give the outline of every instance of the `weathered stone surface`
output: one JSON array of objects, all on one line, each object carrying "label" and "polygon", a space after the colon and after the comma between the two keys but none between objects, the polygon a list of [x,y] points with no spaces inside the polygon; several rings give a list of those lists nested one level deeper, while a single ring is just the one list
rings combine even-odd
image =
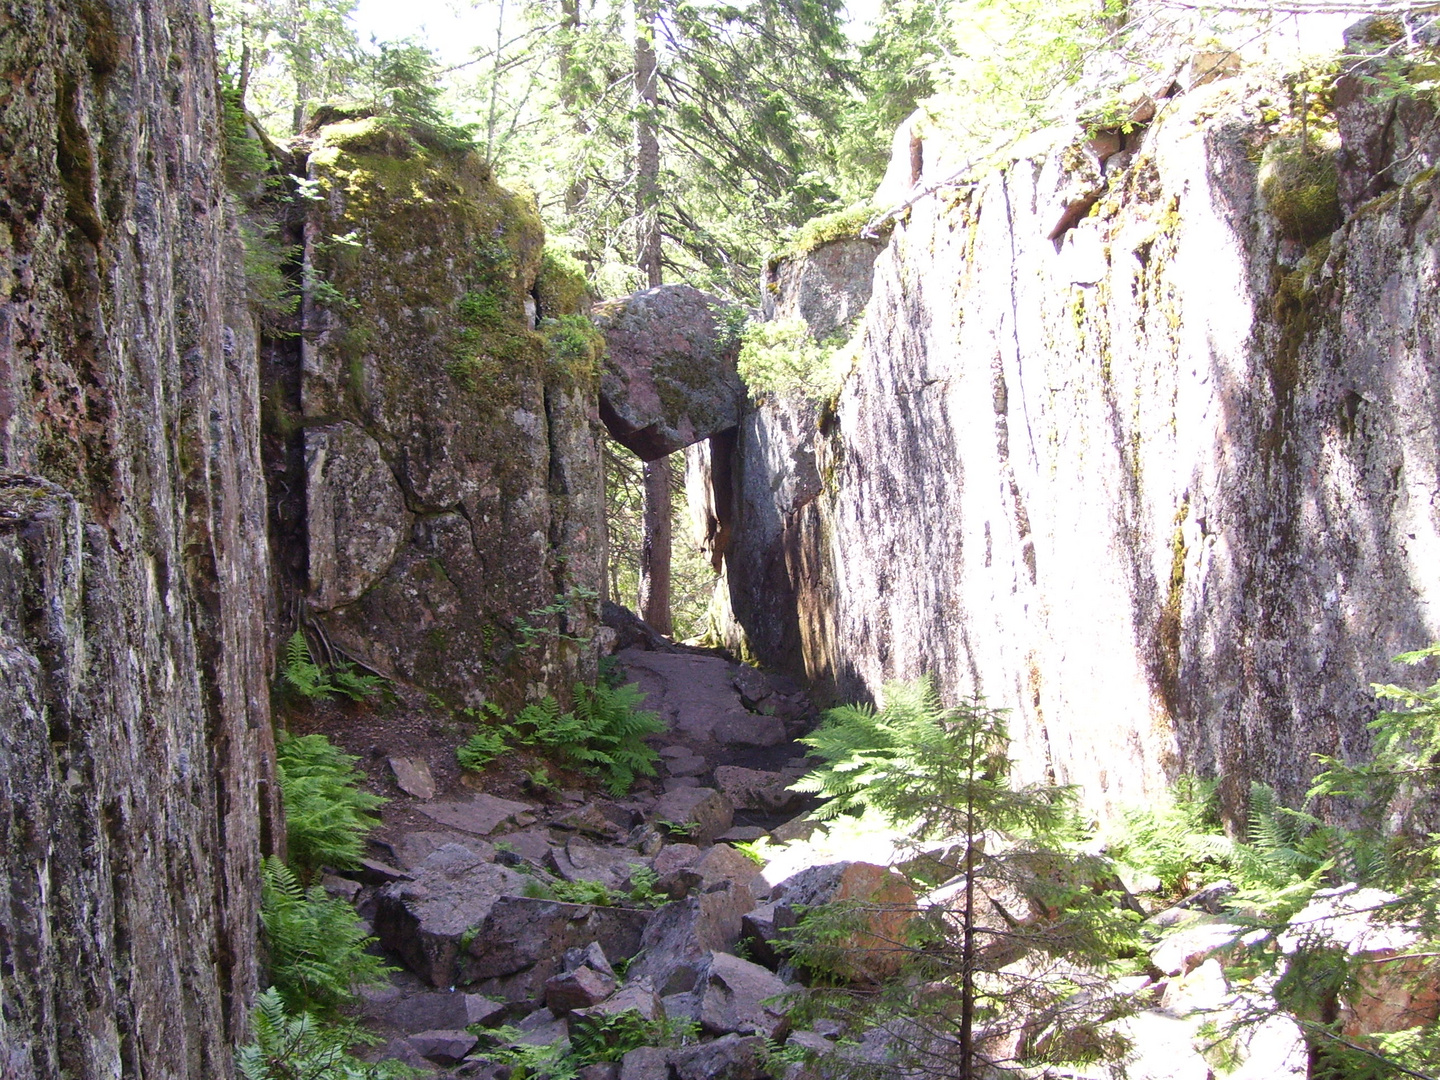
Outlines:
[{"label": "weathered stone surface", "polygon": [[572,1024],[598,1020],[603,1022],[608,1017],[632,1011],[647,1021],[663,1021],[666,1015],[663,1005],[658,995],[647,984],[632,982],[607,999],[587,1008],[577,1009],[571,1013]]},{"label": "weathered stone surface", "polygon": [[563,970],[566,951],[598,942],[607,958],[628,959],[637,953],[651,912],[643,910],[581,905],[510,895],[498,899],[488,910],[459,959],[457,982],[514,1002],[540,995],[547,980]]},{"label": "weathered stone surface", "polygon": [[0,937],[0,1073],[18,1077],[233,1076],[233,1047],[244,1041],[255,992],[259,857],[276,840],[268,689],[266,503],[258,452],[259,405],[255,321],[246,306],[242,251],[224,186],[217,79],[207,5],[197,0],[139,0],[122,4],[12,4],[0,16],[0,447]]},{"label": "weathered stone surface", "polygon": [[739,939],[741,919],[753,906],[753,900],[748,891],[727,881],[663,906],[654,913],[639,945],[644,952],[631,967],[630,976],[648,978],[661,995],[689,992],[695,988],[709,952],[727,952],[733,950]]},{"label": "weathered stone surface", "polygon": [[681,1080],[761,1080],[765,1077],[766,1043],[760,1036],[743,1036],[731,1034],[712,1041],[676,1051],[673,1058],[676,1076]]},{"label": "weathered stone surface", "polygon": [[612,436],[644,460],[655,460],[738,424],[745,389],[734,367],[740,344],[733,305],[686,285],[667,285],[597,306],[592,316],[606,338],[607,352],[601,384],[601,414]]},{"label": "weathered stone surface", "polygon": [[532,808],[527,804],[482,793],[478,793],[467,798],[436,803],[417,807],[419,811],[438,823],[480,836],[487,836],[503,823],[513,820]]},{"label": "weathered stone surface", "polygon": [[494,861],[495,850],[492,844],[476,837],[459,833],[434,830],[424,830],[403,835],[395,844],[396,857],[408,869],[413,869],[441,847],[450,844],[456,844],[472,852],[476,857],[485,861]]},{"label": "weathered stone surface", "polygon": [[671,1052],[662,1048],[650,1047],[641,1047],[626,1053],[621,1063],[620,1080],[669,1080]]},{"label": "weathered stone surface", "polygon": [[875,262],[884,246],[880,239],[854,238],[830,242],[798,257],[786,258],[769,271],[768,278],[774,285],[761,291],[766,302],[765,313],[769,319],[803,319],[817,339],[829,338],[852,327],[863,314],[871,296]]},{"label": "weathered stone surface", "polygon": [[1241,927],[1218,920],[1207,920],[1180,929],[1167,936],[1151,953],[1151,961],[1161,971],[1171,975],[1183,975],[1193,970],[1212,956],[1230,949],[1244,932]]},{"label": "weathered stone surface", "polygon": [[[864,862],[842,862],[808,868],[773,887],[771,901],[790,910],[787,915],[777,911],[769,917],[772,943],[782,927],[795,919],[796,908],[846,901],[862,906],[865,914],[865,930],[857,931],[847,953],[848,976],[858,981],[876,981],[896,974],[906,955],[905,930],[917,912],[916,897],[904,879],[892,869]],[[757,936],[764,940],[764,919],[752,920]]]},{"label": "weathered stone surface", "polygon": [[410,531],[412,521],[400,489],[375,440],[356,424],[345,422],[305,430],[308,568],[312,603],[317,610],[327,610],[354,602],[387,572]]},{"label": "weathered stone surface", "polygon": [[692,840],[701,845],[712,843],[715,838],[729,829],[733,821],[733,809],[721,793],[709,788],[682,788],[664,793],[657,802],[652,815],[654,820],[690,826]]},{"label": "weathered stone surface", "polygon": [[[1430,571],[1440,534],[1429,496],[1440,480],[1433,402],[1440,375],[1434,334],[1440,271],[1426,242],[1440,211],[1418,173],[1383,195],[1372,188],[1391,163],[1427,168],[1432,114],[1400,117],[1393,103],[1360,108],[1361,77],[1340,104],[1342,201],[1351,209],[1338,231],[1309,254],[1284,237],[1257,195],[1256,149],[1273,136],[1256,102],[1272,91],[1248,71],[1170,102],[1132,155],[1112,157],[1102,177],[1071,138],[1026,145],[1026,159],[949,195],[921,197],[878,260],[859,361],[821,433],[811,409],[778,402],[743,419],[730,478],[741,490],[715,496],[734,537],[725,558],[727,603],[759,661],[830,683],[844,699],[878,696],[885,680],[933,673],[949,701],[976,691],[1007,707],[1020,778],[1075,783],[1095,811],[1145,801],[1184,769],[1220,776],[1224,815],[1242,825],[1251,780],[1270,782],[1289,805],[1302,803],[1316,754],[1363,755],[1376,705],[1369,684],[1418,677],[1391,664],[1393,655],[1440,636],[1440,584]],[[1094,212],[1049,241],[1077,186],[1103,190]]]},{"label": "weathered stone surface", "polygon": [[798,917],[791,905],[781,902],[767,902],[757,906],[742,916],[741,937],[748,943],[749,953],[759,962],[771,967],[778,966],[783,958],[777,947],[784,939],[786,932],[798,925]]},{"label": "weathered stone surface", "polygon": [[699,1018],[703,1030],[714,1035],[733,1033],[760,1035],[767,1039],[781,1039],[789,1026],[784,1001],[777,1001],[787,990],[786,984],[774,973],[752,962],[724,953],[713,953],[710,957],[701,992]]},{"label": "weathered stone surface", "polygon": [[613,974],[595,970],[588,966],[581,967],[555,975],[545,982],[544,995],[546,1005],[557,1016],[598,1004],[614,992],[617,984]]},{"label": "weathered stone surface", "polygon": [[573,971],[583,966],[587,966],[598,972],[614,977],[615,972],[599,942],[592,942],[584,947],[567,949],[563,958],[564,970]]},{"label": "weathered stone surface", "polygon": [[753,713],[742,708],[737,708],[726,713],[715,720],[712,729],[713,737],[723,745],[734,746],[769,747],[778,745],[787,739],[784,722],[776,717]]},{"label": "weathered stone surface", "polygon": [[434,798],[436,791],[434,779],[427,762],[422,758],[391,757],[389,764],[398,786],[407,794],[419,799],[427,801]]},{"label": "weathered stone surface", "polygon": [[715,785],[737,809],[761,810],[767,813],[782,813],[793,808],[803,796],[787,789],[793,782],[792,778],[783,774],[722,764],[715,769]]},{"label": "weathered stone surface", "polygon": [[413,880],[387,886],[378,892],[375,931],[383,945],[401,956],[409,968],[436,987],[446,988],[456,984],[462,942],[484,923],[502,894],[522,892],[526,877],[489,861],[458,845],[444,845],[413,870]]},{"label": "weathered stone surface", "polygon": [[546,861],[549,868],[564,880],[600,882],[608,888],[618,890],[628,881],[635,870],[645,865],[645,861],[632,850],[602,847],[577,836],[569,838],[563,850],[552,848]]},{"label": "weathered stone surface", "polygon": [[528,639],[515,620],[577,587],[598,588],[604,554],[596,371],[593,363],[569,362],[547,346],[547,325],[536,326],[532,297],[543,274],[559,272],[542,263],[543,230],[532,200],[501,189],[478,156],[442,152],[402,121],[371,117],[332,123],[315,131],[306,162],[317,198],[307,202],[306,280],[323,281],[351,303],[338,305],[313,294],[305,299],[298,420],[305,425],[309,504],[319,513],[305,523],[311,558],[310,601],[333,642],[371,667],[476,706],[496,691],[521,695],[531,681],[559,684],[593,670],[596,611],[580,599],[547,626],[558,633]]},{"label": "weathered stone surface", "polygon": [[410,1035],[407,1040],[420,1056],[442,1065],[457,1064],[479,1043],[478,1038],[462,1029],[457,1030],[429,1030]]}]

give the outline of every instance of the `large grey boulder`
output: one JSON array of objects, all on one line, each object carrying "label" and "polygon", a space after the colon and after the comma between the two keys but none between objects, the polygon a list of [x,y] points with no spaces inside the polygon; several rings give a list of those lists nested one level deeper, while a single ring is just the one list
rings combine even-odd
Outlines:
[{"label": "large grey boulder", "polygon": [[692,992],[708,963],[707,954],[713,951],[730,951],[739,941],[741,918],[754,904],[749,890],[730,881],[721,881],[706,891],[697,892],[657,910],[647,926],[640,944],[641,953],[628,972],[633,977],[648,977],[661,995]]},{"label": "large grey boulder", "polygon": [[729,829],[733,821],[733,808],[723,795],[711,788],[679,788],[665,793],[656,804],[652,814],[655,820],[689,827],[691,837],[697,844],[708,845]]},{"label": "large grey boulder", "polygon": [[685,284],[657,287],[595,307],[593,318],[605,337],[608,353],[601,381],[601,417],[615,439],[646,461],[666,456],[738,424],[746,392],[734,366],[739,349],[738,323],[744,311]]},{"label": "large grey boulder", "polygon": [[760,1080],[768,1075],[765,1066],[767,1048],[765,1039],[759,1036],[743,1036],[731,1034],[709,1042],[685,1048],[674,1053],[673,1060],[675,1075],[681,1080]]},{"label": "large grey boulder", "polygon": [[526,878],[515,871],[502,867],[459,845],[449,844],[438,849],[413,870],[413,880],[397,882],[378,891],[375,930],[384,947],[400,955],[410,969],[439,988],[455,984],[458,958],[464,939],[483,923],[502,893],[523,891]]},{"label": "large grey boulder", "polygon": [[699,1019],[703,1031],[717,1035],[736,1033],[744,1035],[757,1034],[769,1039],[780,1038],[788,1028],[787,1008],[781,999],[789,988],[777,975],[755,963],[724,953],[711,953],[700,991]]}]

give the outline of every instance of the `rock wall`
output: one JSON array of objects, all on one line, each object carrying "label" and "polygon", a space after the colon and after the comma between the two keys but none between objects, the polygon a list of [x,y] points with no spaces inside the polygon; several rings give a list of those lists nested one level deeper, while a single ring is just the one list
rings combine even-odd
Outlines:
[{"label": "rock wall", "polygon": [[583,280],[543,251],[543,232],[533,200],[501,189],[475,155],[449,149],[432,134],[398,121],[362,116],[324,126],[306,149],[313,199],[306,229],[306,281],[302,364],[294,421],[303,427],[307,563],[304,597],[315,627],[333,647],[385,675],[417,683],[465,705],[563,688],[594,664],[595,597],[603,577],[604,527],[597,402],[599,337],[579,312],[588,304]]},{"label": "rock wall", "polygon": [[264,490],[259,466],[255,328],[243,302],[242,257],[224,197],[214,62],[207,6],[198,0],[42,4],[18,0],[0,9],[0,551],[0,1077],[228,1077],[255,987],[258,871],[270,785]]},{"label": "rock wall", "polygon": [[759,659],[803,671],[845,697],[876,695],[885,679],[933,673],[951,698],[974,689],[1009,710],[1023,774],[1079,784],[1096,811],[1152,797],[1183,769],[1220,776],[1229,820],[1242,820],[1250,780],[1271,782],[1287,800],[1303,798],[1316,754],[1362,754],[1375,705],[1369,683],[1424,676],[1389,660],[1440,635],[1437,403],[1437,221],[1431,117],[1415,104],[1367,104],[1360,80],[1345,80],[1335,101],[1342,213],[1304,240],[1279,191],[1261,198],[1260,167],[1282,144],[1289,102],[1281,86],[1249,71],[1163,102],[1150,130],[1109,147],[1051,134],[1031,141],[1006,168],[916,200],[877,263],[860,362],[819,429],[796,404],[768,405],[745,422],[731,465],[733,537],[726,559],[731,638],[743,636]]}]

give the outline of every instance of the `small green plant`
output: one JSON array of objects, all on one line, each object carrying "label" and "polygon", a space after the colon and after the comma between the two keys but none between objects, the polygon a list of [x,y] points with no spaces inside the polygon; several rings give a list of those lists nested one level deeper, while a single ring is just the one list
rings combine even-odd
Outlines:
[{"label": "small green plant", "polygon": [[581,1070],[592,1064],[619,1061],[632,1050],[646,1046],[679,1046],[697,1038],[698,1025],[688,1020],[647,1020],[633,1009],[620,1013],[572,1021],[569,1044],[559,1043],[542,1046],[529,1045],[523,1041],[524,1035],[518,1028],[472,1029],[474,1033],[497,1044],[486,1052],[493,1060],[510,1067],[512,1076],[532,1080],[575,1080]]},{"label": "small green plant", "polygon": [[374,942],[351,906],[342,900],[329,898],[318,884],[305,891],[293,871],[273,855],[263,862],[261,919],[272,982],[287,1007],[293,1011],[318,1011],[328,1013],[357,999],[353,988],[383,981],[393,969],[365,950]]},{"label": "small green plant", "polygon": [[587,384],[597,376],[605,348],[604,337],[586,315],[578,314],[565,314],[542,320],[539,329],[546,342],[546,355],[551,364],[564,373],[575,383]]},{"label": "small green plant", "polygon": [[770,860],[769,849],[773,846],[768,837],[762,837],[754,841],[743,841],[735,842],[731,845],[739,852],[758,865],[763,866]]},{"label": "small green plant", "polygon": [[645,866],[638,866],[632,872],[629,880],[630,886],[629,897],[632,902],[648,905],[667,901],[669,898],[663,894],[656,893],[654,887],[658,880],[658,876],[654,870]]},{"label": "small green plant", "polygon": [[462,768],[472,771],[479,771],[505,751],[506,743],[503,731],[487,727],[481,727],[466,740],[456,751],[457,758]]},{"label": "small green plant", "polygon": [[550,883],[549,888],[554,898],[562,902],[603,907],[614,906],[619,897],[601,882],[583,879],[575,881],[558,880]]},{"label": "small green plant", "polygon": [[849,354],[844,348],[850,337],[847,329],[821,340],[815,340],[803,318],[751,323],[743,333],[736,369],[753,395],[803,396],[818,401],[827,399],[837,391],[849,369]]},{"label": "small green plant", "polygon": [[374,1045],[382,1041],[355,1022],[346,1020],[324,1020],[306,1012],[291,1012],[278,988],[271,988],[260,995],[252,1014],[252,1041],[237,1052],[236,1063],[244,1080],[405,1080],[422,1075],[419,1071],[396,1061],[367,1063],[354,1056],[351,1050],[355,1045]]},{"label": "small green plant", "polygon": [[329,700],[338,694],[352,701],[360,701],[376,695],[383,689],[385,681],[378,676],[358,673],[351,664],[343,662],[328,671],[314,660],[303,630],[297,629],[286,643],[283,681],[293,690],[308,699]]},{"label": "small green plant", "polygon": [[461,320],[468,325],[481,329],[496,329],[504,322],[504,315],[499,297],[489,291],[472,291],[466,293],[458,303],[458,313]]},{"label": "small green plant", "polygon": [[363,854],[365,837],[380,821],[371,813],[387,801],[358,787],[365,775],[354,768],[359,759],[336,748],[324,735],[315,734],[297,737],[282,735],[277,743],[277,766],[285,807],[289,856],[293,864],[308,874],[323,866],[347,869],[356,865]]},{"label": "small green plant", "polygon": [[[520,638],[517,647],[521,649],[537,649],[545,638],[563,641],[583,642],[589,638],[569,633],[568,626],[570,619],[576,612],[590,608],[599,600],[598,591],[576,585],[566,593],[556,595],[553,603],[529,611],[526,616],[515,618],[516,630]],[[557,626],[547,625],[552,619],[556,620]]]}]

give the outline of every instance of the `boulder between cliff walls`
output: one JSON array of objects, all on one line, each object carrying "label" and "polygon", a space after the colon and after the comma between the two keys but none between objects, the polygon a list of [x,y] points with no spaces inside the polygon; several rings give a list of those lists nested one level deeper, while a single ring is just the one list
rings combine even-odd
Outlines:
[{"label": "boulder between cliff walls", "polygon": [[359,117],[323,126],[308,141],[308,175],[315,186],[305,252],[309,272],[300,409],[304,425],[309,607],[337,647],[375,670],[472,705],[492,696],[519,698],[532,683],[561,688],[593,668],[594,597],[601,580],[604,531],[596,396],[598,337],[582,313],[587,300],[583,278],[561,258],[543,252],[543,230],[532,199],[500,188],[476,154],[436,147],[423,131],[393,118]]},{"label": "boulder between cliff walls", "polygon": [[614,438],[645,461],[658,459],[737,425],[746,391],[735,369],[744,310],[687,285],[667,285],[599,305],[592,316],[606,339],[607,353],[601,384],[600,413]]}]

